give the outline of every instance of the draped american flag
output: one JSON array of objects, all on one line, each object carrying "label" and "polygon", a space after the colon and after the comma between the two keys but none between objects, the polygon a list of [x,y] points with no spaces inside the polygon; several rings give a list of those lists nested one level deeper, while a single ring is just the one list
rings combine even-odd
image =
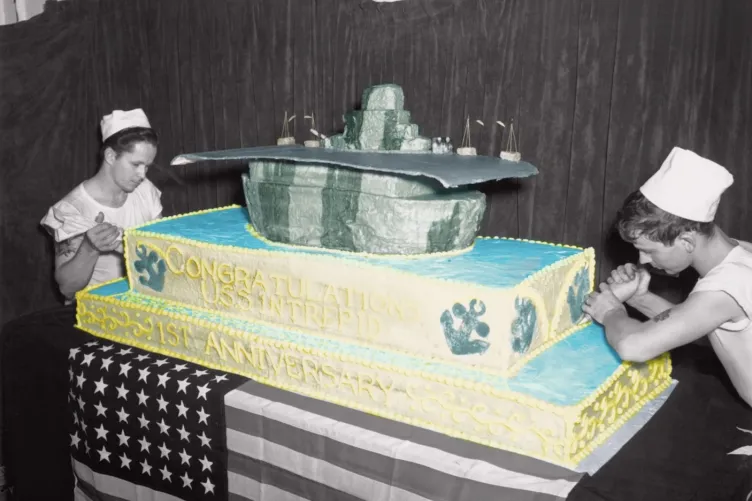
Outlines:
[{"label": "draped american flag", "polygon": [[223,396],[247,379],[124,345],[103,341],[90,341],[69,351],[69,406],[72,417],[70,432],[70,450],[76,482],[76,499],[95,499],[206,500],[227,498],[226,455],[226,441],[223,410]]}]

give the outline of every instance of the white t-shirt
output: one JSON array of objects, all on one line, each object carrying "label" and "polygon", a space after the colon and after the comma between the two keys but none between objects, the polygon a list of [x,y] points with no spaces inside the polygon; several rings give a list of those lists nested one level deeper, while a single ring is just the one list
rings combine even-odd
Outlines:
[{"label": "white t-shirt", "polygon": [[747,317],[737,322],[726,322],[709,335],[711,344],[729,376],[731,381],[743,399],[752,407],[752,254],[737,245],[726,257],[723,261],[697,282],[692,292],[709,291],[723,291],[733,298],[743,310]]},{"label": "white t-shirt", "polygon": [[[104,221],[123,229],[128,229],[156,219],[162,214],[161,192],[146,178],[135,190],[128,195],[124,204],[120,207],[114,208],[103,205],[96,201],[85,189],[83,183],[77,186],[61,200],[48,210],[47,214],[41,222],[51,233],[55,234],[53,228],[59,227],[61,216],[85,221],[94,222],[100,211],[104,216]],[[115,252],[100,254],[95,265],[89,286],[111,280],[125,275],[124,263],[122,254]],[[90,223],[92,227],[97,223]]]}]

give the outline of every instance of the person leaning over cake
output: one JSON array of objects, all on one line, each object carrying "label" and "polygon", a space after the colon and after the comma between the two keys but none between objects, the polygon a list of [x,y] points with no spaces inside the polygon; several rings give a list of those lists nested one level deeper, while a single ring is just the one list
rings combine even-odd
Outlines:
[{"label": "person leaning over cake", "polygon": [[[729,237],[713,221],[722,194],[733,182],[733,176],[723,167],[690,151],[675,147],[661,167],[640,189],[629,196],[619,212],[617,226],[621,237],[632,244],[639,252],[640,265],[626,264],[615,269],[607,280],[585,299],[583,309],[592,319],[604,326],[608,342],[621,358],[628,361],[643,362],[708,334],[712,346],[741,397],[752,407],[752,245]],[[674,304],[648,291],[651,273],[642,265],[649,265],[674,276],[688,267],[695,268],[700,278],[684,303]],[[625,302],[650,318],[646,323],[630,318],[624,305]]]},{"label": "person leaning over cake", "polygon": [[124,276],[123,249],[122,239],[123,230],[160,218],[162,214],[161,192],[145,177],[157,154],[158,138],[142,109],[128,111],[116,110],[102,118],[100,125],[102,136],[99,171],[94,176],[78,185],[61,200],[51,207],[41,223],[55,239],[55,279],[67,303],[71,302],[75,293],[89,286]]}]

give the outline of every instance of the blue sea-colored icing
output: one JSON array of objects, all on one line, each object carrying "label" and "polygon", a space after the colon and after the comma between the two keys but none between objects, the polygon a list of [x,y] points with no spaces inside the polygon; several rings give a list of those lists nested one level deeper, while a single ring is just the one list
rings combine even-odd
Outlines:
[{"label": "blue sea-colored icing", "polygon": [[384,351],[372,346],[361,346],[348,343],[261,325],[238,319],[222,317],[217,314],[166,303],[158,299],[127,291],[127,282],[123,280],[91,291],[95,295],[110,296],[133,304],[155,307],[162,310],[222,324],[235,329],[256,334],[269,339],[291,342],[301,346],[346,354],[362,360],[432,373],[437,375],[463,379],[487,384],[499,390],[517,392],[556,405],[564,406],[575,405],[596,390],[621,365],[621,360],[606,341],[603,329],[595,324],[588,324],[578,331],[553,346],[530,361],[513,378],[505,378],[481,372],[472,368],[421,359],[402,353]]},{"label": "blue sea-colored icing", "polygon": [[266,243],[251,235],[247,228],[249,220],[247,211],[243,206],[163,220],[141,227],[142,231],[157,233],[218,245],[296,253],[328,255],[409,272],[426,277],[454,280],[492,287],[512,287],[539,270],[558,261],[582,252],[582,250],[548,244],[499,239],[477,239],[473,250],[449,257],[429,257],[417,259],[395,259],[371,257],[367,258],[356,254],[334,253],[313,248],[294,248]]}]

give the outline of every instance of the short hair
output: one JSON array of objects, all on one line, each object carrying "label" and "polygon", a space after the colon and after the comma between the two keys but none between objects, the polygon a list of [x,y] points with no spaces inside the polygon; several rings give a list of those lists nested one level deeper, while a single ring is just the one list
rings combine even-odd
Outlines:
[{"label": "short hair", "polygon": [[105,151],[109,148],[113,150],[118,157],[126,152],[131,152],[134,145],[141,142],[151,143],[154,147],[158,147],[158,136],[155,130],[151,128],[141,127],[131,127],[119,131],[106,139],[101,145],[99,155],[100,163],[104,158]]},{"label": "short hair", "polygon": [[627,197],[618,213],[617,220],[617,229],[622,239],[632,243],[640,237],[667,245],[672,245],[676,239],[683,233],[693,231],[706,236],[712,236],[716,225],[712,222],[699,222],[686,219],[663,210],[649,200],[639,191],[635,191]]}]

